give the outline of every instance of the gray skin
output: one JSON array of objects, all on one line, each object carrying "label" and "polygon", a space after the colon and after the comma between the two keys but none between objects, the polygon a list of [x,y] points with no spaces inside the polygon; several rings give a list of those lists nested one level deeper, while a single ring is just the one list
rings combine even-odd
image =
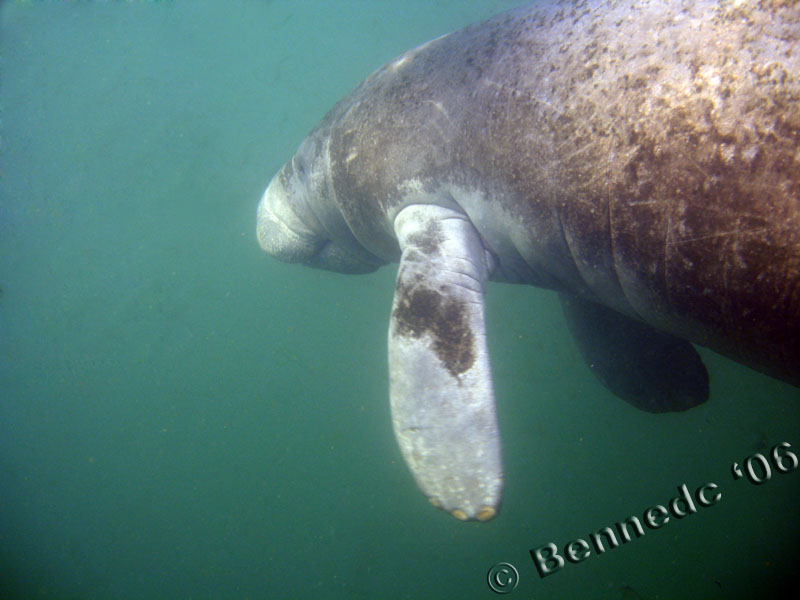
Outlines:
[{"label": "gray skin", "polygon": [[381,68],[335,106],[270,183],[259,206],[258,235],[261,247],[276,258],[347,273],[367,273],[390,261],[400,263],[389,333],[390,393],[395,434],[412,473],[430,501],[460,519],[488,520],[498,512],[502,487],[502,466],[483,319],[483,292],[488,279],[546,287],[561,293],[570,327],[586,360],[607,387],[646,411],[682,410],[705,400],[709,381],[692,341],[765,373],[800,386],[800,3],[785,1],[744,2],[618,1],[558,2],[520,8],[425,44]]}]

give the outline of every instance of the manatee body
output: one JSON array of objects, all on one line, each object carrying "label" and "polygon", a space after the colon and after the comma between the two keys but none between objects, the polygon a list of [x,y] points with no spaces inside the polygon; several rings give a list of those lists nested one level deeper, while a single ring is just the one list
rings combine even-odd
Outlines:
[{"label": "manatee body", "polygon": [[564,2],[520,8],[413,49],[377,71],[335,106],[270,183],[258,207],[258,236],[261,247],[276,258],[347,273],[369,272],[388,262],[400,262],[389,331],[390,396],[395,434],[412,473],[431,502],[461,519],[488,520],[499,510],[503,475],[484,325],[484,291],[487,280],[522,283],[557,290],[581,352],[602,382],[623,399],[649,411],[682,410],[704,401],[709,393],[707,372],[691,343],[702,345],[767,374],[800,386],[800,3],[776,0],[757,3],[702,0]]}]

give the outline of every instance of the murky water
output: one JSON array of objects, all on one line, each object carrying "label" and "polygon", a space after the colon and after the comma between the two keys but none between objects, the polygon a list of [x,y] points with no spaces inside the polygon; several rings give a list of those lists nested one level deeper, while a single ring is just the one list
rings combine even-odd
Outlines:
[{"label": "murky water", "polygon": [[[9,2],[2,8],[0,267],[0,598],[492,598],[486,572],[499,560],[515,564],[521,581],[509,598],[769,598],[797,571],[800,473],[776,474],[762,486],[731,478],[731,465],[785,440],[800,447],[800,392],[703,350],[713,380],[710,402],[683,415],[642,414],[604,391],[580,360],[552,293],[493,283],[488,292],[488,325],[506,467],[506,493],[501,515],[488,524],[463,524],[431,508],[416,488],[393,440],[388,408],[386,334],[394,277],[391,266],[367,276],[344,276],[276,263],[260,252],[255,239],[255,204],[272,175],[334,102],[385,60],[434,37],[519,3],[512,1],[370,2]],[[720,501],[606,552],[540,579],[528,550],[581,538],[677,496],[682,483],[692,492],[711,481],[719,485]]]}]

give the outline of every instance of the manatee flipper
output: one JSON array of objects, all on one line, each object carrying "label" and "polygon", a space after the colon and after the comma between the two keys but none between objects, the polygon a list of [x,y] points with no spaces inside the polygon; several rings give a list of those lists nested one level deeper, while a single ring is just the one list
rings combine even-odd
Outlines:
[{"label": "manatee flipper", "polygon": [[686,410],[707,401],[709,393],[708,373],[699,355],[690,342],[656,330],[652,327],[598,304],[568,294],[560,294],[561,303],[570,330],[586,363],[605,387],[624,400],[642,410],[655,413]]},{"label": "manatee flipper", "polygon": [[499,430],[497,425],[484,321],[484,287],[489,275],[491,259],[473,225],[463,213],[432,204],[407,206],[396,216],[394,227],[402,253],[400,261],[389,329],[389,360],[391,409],[394,432],[402,453],[420,488],[432,503],[462,520],[489,520],[498,513],[503,479]]}]

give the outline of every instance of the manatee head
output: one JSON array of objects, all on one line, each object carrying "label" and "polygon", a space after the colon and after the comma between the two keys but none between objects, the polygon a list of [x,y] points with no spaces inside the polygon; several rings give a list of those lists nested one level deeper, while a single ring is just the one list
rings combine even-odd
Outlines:
[{"label": "manatee head", "polygon": [[331,180],[328,147],[329,137],[324,130],[318,130],[307,137],[292,158],[275,175],[264,193],[258,207],[257,234],[260,247],[270,255],[280,260],[343,273],[365,273],[373,271],[386,262],[368,252],[352,233],[338,205]]}]

